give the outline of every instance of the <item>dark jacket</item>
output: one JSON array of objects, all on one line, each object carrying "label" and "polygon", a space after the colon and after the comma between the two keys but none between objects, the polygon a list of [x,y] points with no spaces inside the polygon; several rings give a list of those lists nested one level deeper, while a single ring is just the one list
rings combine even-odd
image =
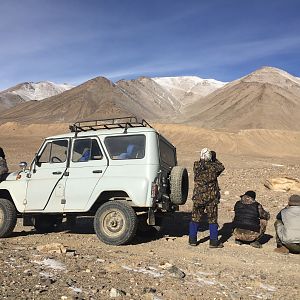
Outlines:
[{"label": "dark jacket", "polygon": [[8,169],[7,164],[5,158],[1,157],[0,158],[0,176],[6,173],[8,173]]},{"label": "dark jacket", "polygon": [[235,214],[233,224],[234,228],[244,229],[252,231],[259,232],[260,230],[260,219],[268,220],[270,217],[269,213],[263,209],[262,205],[254,199],[246,195],[243,195],[240,201],[237,201],[234,208]]}]

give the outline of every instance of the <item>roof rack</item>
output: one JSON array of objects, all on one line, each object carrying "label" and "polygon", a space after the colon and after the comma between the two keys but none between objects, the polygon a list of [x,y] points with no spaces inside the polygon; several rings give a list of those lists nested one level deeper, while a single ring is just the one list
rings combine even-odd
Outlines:
[{"label": "roof rack", "polygon": [[152,128],[152,126],[147,122],[143,119],[140,122],[137,117],[133,116],[128,117],[116,118],[97,120],[85,120],[77,122],[72,125],[69,126],[70,131],[75,133],[76,134],[79,132],[84,132],[92,130],[93,131],[104,129],[124,128],[126,133],[127,132],[127,128],[140,127],[148,127]]}]

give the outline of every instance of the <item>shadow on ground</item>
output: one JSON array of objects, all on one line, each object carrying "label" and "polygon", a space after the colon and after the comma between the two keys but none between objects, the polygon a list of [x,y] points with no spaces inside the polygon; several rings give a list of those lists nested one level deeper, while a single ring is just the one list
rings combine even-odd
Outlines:
[{"label": "shadow on ground", "polygon": [[[149,227],[150,230],[145,231],[137,230],[136,236],[130,244],[139,244],[146,243],[163,238],[170,239],[184,236],[188,236],[189,228],[189,223],[191,219],[191,212],[177,212],[172,214],[168,214],[166,213],[161,221],[161,226]],[[61,226],[54,231],[56,232],[67,232],[73,234],[95,234],[93,222],[95,217],[89,216],[77,217],[75,222],[71,224],[67,222],[63,222]],[[219,229],[219,238],[222,243],[226,243],[232,235],[233,229],[231,223],[224,223],[221,229]],[[31,230],[18,232],[13,232],[10,237],[26,236],[30,235],[41,234],[32,229]],[[208,231],[209,227],[205,216],[199,227],[199,232]],[[262,237],[261,242],[263,244],[267,243],[273,236],[267,234]],[[197,244],[203,243],[209,240],[209,231],[207,235],[199,240]]]}]

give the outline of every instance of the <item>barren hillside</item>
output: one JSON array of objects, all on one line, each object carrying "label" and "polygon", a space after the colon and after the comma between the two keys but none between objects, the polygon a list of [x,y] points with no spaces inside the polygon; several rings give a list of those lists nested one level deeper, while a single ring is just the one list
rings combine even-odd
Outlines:
[{"label": "barren hillside", "polygon": [[104,118],[133,115],[149,119],[158,119],[174,113],[175,109],[171,104],[163,101],[148,101],[149,99],[142,99],[131,95],[107,79],[102,77],[98,77],[61,94],[39,101],[30,101],[17,106],[2,113],[1,122],[23,122],[32,123],[36,122],[40,123],[63,122],[73,122],[77,120],[87,119]]},{"label": "barren hillside", "polygon": [[276,68],[265,67],[227,85],[188,107],[185,112],[185,117],[183,122],[190,122],[202,127],[221,128],[225,128],[233,130],[261,128],[268,129],[293,130],[300,130],[300,79]]}]

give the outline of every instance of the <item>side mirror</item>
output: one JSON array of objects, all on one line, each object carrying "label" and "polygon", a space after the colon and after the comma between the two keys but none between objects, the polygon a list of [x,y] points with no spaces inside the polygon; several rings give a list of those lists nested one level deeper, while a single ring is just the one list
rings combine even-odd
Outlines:
[{"label": "side mirror", "polygon": [[19,166],[24,172],[27,167],[27,162],[21,162],[20,161]]},{"label": "side mirror", "polygon": [[40,157],[37,153],[34,158],[34,162],[36,166],[40,167],[41,165],[41,163],[39,161]]}]

